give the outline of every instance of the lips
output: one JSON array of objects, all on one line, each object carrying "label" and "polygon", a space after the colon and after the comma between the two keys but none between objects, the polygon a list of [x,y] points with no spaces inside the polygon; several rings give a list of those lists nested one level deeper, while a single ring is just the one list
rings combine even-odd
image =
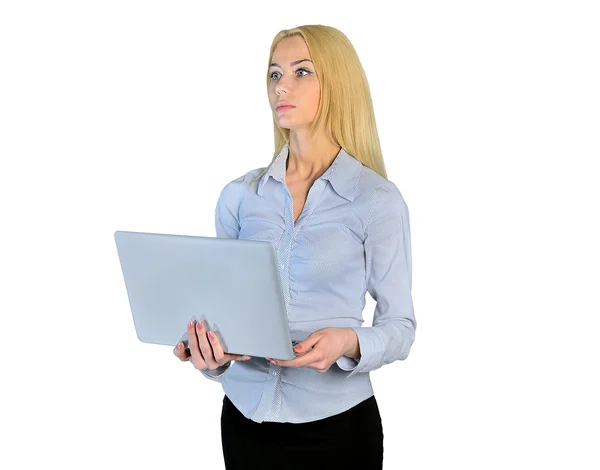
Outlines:
[{"label": "lips", "polygon": [[281,101],[283,102],[279,102],[276,106],[276,110],[278,111],[281,110],[285,110],[294,108],[295,106],[288,102],[284,101]]}]

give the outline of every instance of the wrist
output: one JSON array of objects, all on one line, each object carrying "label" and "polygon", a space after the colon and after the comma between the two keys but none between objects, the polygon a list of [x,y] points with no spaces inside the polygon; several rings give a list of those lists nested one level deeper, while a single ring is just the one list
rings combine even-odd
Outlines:
[{"label": "wrist", "polygon": [[346,347],[344,355],[353,359],[359,360],[361,355],[360,354],[360,350],[359,346],[358,337],[355,331],[351,328],[347,328],[347,336]]}]

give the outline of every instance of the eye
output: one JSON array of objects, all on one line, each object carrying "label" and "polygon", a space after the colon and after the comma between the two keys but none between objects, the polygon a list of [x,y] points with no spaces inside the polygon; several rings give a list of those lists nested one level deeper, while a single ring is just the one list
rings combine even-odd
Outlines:
[{"label": "eye", "polygon": [[[296,73],[301,72],[306,72],[306,74],[304,75],[299,75],[302,76],[310,75],[312,73],[308,70],[303,68],[299,68],[301,69],[296,70]],[[270,78],[271,80],[275,79],[273,77],[274,74],[279,74],[279,72],[275,71],[270,74]]]}]

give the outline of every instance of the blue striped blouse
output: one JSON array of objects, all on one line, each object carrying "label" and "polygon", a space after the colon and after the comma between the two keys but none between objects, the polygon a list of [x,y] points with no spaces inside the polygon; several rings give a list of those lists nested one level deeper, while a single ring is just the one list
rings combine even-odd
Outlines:
[{"label": "blue striped blouse", "polygon": [[[357,333],[361,356],[359,361],[343,356],[324,373],[306,367],[292,368],[273,365],[263,358],[254,357],[248,361],[234,361],[213,371],[201,371],[209,379],[220,382],[225,393],[244,416],[258,423],[265,421],[301,423],[322,419],[345,411],[374,394],[369,372],[394,361],[406,359],[415,337],[416,324],[411,293],[412,267],[409,216],[407,205],[396,185],[361,163],[342,148],[331,165],[312,185],[298,220],[294,223],[293,202],[285,181],[286,165],[289,148],[287,144],[269,166],[252,170],[225,185],[216,204],[215,219],[217,237],[270,241],[275,246],[280,268],[287,313],[292,340],[301,341],[317,330],[328,327],[351,327]],[[363,326],[362,314],[367,290],[376,303],[372,326]]]}]

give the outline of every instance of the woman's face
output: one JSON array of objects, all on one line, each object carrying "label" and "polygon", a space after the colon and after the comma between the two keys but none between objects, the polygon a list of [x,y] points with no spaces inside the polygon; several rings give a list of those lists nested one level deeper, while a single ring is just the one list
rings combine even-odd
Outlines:
[{"label": "woman's face", "polygon": [[[297,130],[303,128],[307,128],[316,116],[320,97],[320,85],[307,46],[302,37],[294,36],[281,40],[275,49],[269,71],[269,99],[272,110],[279,126],[284,128]],[[277,102],[285,101],[290,103],[295,107],[276,110]]]}]

